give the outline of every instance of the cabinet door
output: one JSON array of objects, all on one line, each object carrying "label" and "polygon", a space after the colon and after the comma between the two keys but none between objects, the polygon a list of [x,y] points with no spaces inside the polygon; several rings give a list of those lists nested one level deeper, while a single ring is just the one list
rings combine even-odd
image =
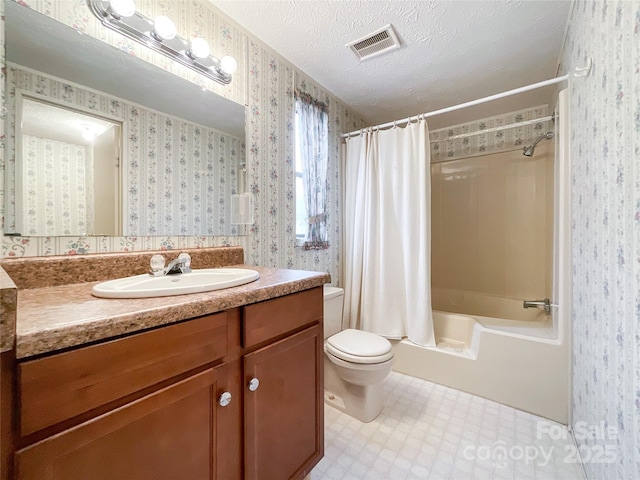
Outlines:
[{"label": "cabinet door", "polygon": [[[217,422],[217,445],[216,452],[217,478],[221,480],[238,480],[242,479],[243,461],[243,440],[242,436],[243,430],[243,405],[242,401],[243,387],[240,358],[216,367],[218,389],[217,394],[218,401],[216,418]],[[220,401],[225,391],[231,395],[231,399],[226,402]]]},{"label": "cabinet door", "polygon": [[215,415],[216,376],[214,370],[209,369],[71,429],[53,436],[16,453],[17,480],[112,480],[116,479],[139,480],[197,480],[213,479],[215,470],[214,457],[216,420]]},{"label": "cabinet door", "polygon": [[[279,480],[303,478],[323,456],[323,371],[322,326],[319,324],[244,356],[246,388],[245,397],[245,472],[247,479],[260,479]],[[247,386],[252,378],[259,379],[259,386],[254,392]]]}]

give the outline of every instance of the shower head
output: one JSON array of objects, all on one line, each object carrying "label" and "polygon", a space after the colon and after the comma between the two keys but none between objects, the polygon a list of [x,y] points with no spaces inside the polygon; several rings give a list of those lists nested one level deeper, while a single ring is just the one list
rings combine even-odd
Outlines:
[{"label": "shower head", "polygon": [[545,134],[538,136],[532,145],[524,147],[523,150],[523,155],[528,157],[532,156],[535,150],[536,145],[542,140],[545,139],[552,139],[554,135],[551,131]]}]

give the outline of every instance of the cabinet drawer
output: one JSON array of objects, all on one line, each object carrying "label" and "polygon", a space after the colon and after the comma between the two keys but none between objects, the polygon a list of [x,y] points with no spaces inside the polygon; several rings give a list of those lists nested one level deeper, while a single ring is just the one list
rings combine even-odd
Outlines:
[{"label": "cabinet drawer", "polygon": [[227,351],[227,313],[223,312],[118,339],[23,363],[18,368],[18,389],[20,396],[20,431],[23,436],[83,413],[223,357]]},{"label": "cabinet drawer", "polygon": [[243,346],[247,348],[322,319],[323,315],[323,290],[321,286],[312,289],[244,307],[243,318],[244,322],[243,335]]}]

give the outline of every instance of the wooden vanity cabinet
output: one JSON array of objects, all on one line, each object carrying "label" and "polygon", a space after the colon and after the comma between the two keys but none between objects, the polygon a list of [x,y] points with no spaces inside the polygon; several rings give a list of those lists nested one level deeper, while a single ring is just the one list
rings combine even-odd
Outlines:
[{"label": "wooden vanity cabinet", "polygon": [[21,436],[14,463],[16,480],[129,480],[270,479],[302,479],[323,456],[322,286],[244,307],[25,362],[18,366],[19,420]]}]

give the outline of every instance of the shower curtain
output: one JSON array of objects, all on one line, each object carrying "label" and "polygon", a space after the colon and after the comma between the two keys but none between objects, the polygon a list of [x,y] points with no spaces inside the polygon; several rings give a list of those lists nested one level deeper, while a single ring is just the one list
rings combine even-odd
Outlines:
[{"label": "shower curtain", "polygon": [[431,304],[430,265],[430,155],[428,131],[425,119],[402,128],[398,127],[383,131],[367,131],[356,137],[347,138],[344,170],[344,283],[345,291],[344,324],[395,339],[406,337],[414,343],[425,346],[435,346]]}]

